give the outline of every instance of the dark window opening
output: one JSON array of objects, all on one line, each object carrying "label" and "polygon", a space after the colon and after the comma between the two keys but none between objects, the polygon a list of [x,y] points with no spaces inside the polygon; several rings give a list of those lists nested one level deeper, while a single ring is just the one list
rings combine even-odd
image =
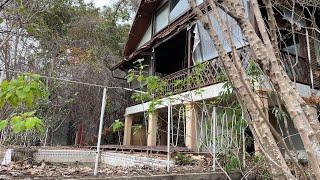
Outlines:
[{"label": "dark window opening", "polygon": [[161,77],[178,71],[183,69],[187,67],[187,32],[188,31],[184,30],[179,33],[170,39],[160,45],[156,48],[155,49],[155,69],[156,75],[161,76]]},{"label": "dark window opening", "polygon": [[283,52],[288,53],[294,55],[296,55],[296,48],[298,53],[297,55],[301,57],[305,57],[305,38],[304,36],[297,33],[294,33],[294,37],[291,31],[285,30],[280,30],[280,35],[279,40],[280,50]]}]

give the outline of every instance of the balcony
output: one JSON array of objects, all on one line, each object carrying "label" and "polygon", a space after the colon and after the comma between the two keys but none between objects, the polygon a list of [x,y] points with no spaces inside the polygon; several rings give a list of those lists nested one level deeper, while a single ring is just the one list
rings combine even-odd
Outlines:
[{"label": "balcony", "polygon": [[[155,93],[155,97],[165,97],[169,95],[173,95],[200,88],[218,83],[227,80],[222,77],[221,69],[216,62],[216,59],[212,59],[201,64],[193,66],[189,68],[183,69],[171,74],[165,76],[161,78],[163,82],[164,86],[162,92]],[[298,61],[296,64],[296,56],[292,54],[286,53],[282,53],[281,56],[282,60],[282,64],[291,80],[299,83],[311,85],[310,76],[309,64],[307,59],[302,57],[298,57]],[[130,107],[132,105],[139,104],[139,102],[135,102],[131,99],[129,102]]]}]

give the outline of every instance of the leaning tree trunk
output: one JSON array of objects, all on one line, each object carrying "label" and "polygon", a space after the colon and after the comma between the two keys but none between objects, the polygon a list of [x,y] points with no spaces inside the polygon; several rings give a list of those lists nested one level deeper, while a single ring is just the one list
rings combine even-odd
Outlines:
[{"label": "leaning tree trunk", "polygon": [[[319,127],[313,118],[315,117],[311,111],[310,107],[306,103],[292,84],[291,81],[280,64],[280,59],[277,59],[269,38],[259,10],[257,2],[253,0],[253,8],[256,9],[254,12],[257,19],[259,30],[262,36],[264,42],[259,38],[250,22],[244,15],[243,7],[238,0],[224,1],[230,11],[228,11],[237,21],[241,28],[243,33],[257,57],[256,60],[262,67],[263,71],[267,74],[273,86],[278,93],[292,120],[301,137],[305,149],[314,174],[318,180],[320,177],[320,147],[317,135]],[[310,122],[316,125],[313,129],[310,123]]]},{"label": "leaning tree trunk", "polygon": [[252,120],[249,124],[253,127],[255,138],[263,145],[262,149],[268,161],[271,172],[276,179],[287,179],[294,178],[291,173],[278,147],[267,123],[266,122],[266,118],[262,108],[262,102],[259,97],[253,89],[249,82],[248,78],[241,66],[241,62],[236,50],[236,49],[231,40],[230,31],[228,35],[228,30],[225,24],[222,22],[217,10],[213,3],[210,3],[213,9],[212,11],[215,17],[218,21],[223,30],[225,37],[227,40],[230,47],[232,47],[232,60],[224,49],[221,42],[218,37],[211,23],[205,15],[201,11],[196,5],[193,0],[189,0],[189,2],[204,25],[206,27],[209,34],[214,43],[220,57],[220,62],[221,66],[228,78],[232,86],[235,90],[237,94],[238,99],[246,108],[251,116]]}]

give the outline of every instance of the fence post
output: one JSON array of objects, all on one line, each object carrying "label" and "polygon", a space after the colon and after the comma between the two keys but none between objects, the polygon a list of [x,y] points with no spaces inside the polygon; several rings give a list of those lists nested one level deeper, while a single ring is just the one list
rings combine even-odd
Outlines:
[{"label": "fence post", "polygon": [[213,135],[212,150],[212,156],[213,164],[212,166],[214,173],[216,169],[215,163],[216,164],[215,162],[216,160],[216,107],[213,107],[213,124],[212,122],[213,128]]},{"label": "fence post", "polygon": [[98,172],[98,166],[100,154],[100,149],[101,139],[103,124],[104,115],[106,103],[106,88],[104,88],[103,91],[103,95],[101,109],[100,119],[99,126],[98,138],[96,154],[95,163],[94,172],[94,176],[96,176]]},{"label": "fence post", "polygon": [[167,171],[169,174],[170,170],[170,131],[171,115],[171,103],[169,98],[168,109],[168,113],[167,117],[168,115],[167,122],[168,120],[167,125]]}]

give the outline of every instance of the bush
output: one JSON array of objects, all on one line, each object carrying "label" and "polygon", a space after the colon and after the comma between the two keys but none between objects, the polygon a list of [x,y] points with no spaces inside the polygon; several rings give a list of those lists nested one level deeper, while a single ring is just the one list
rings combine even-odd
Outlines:
[{"label": "bush", "polygon": [[181,153],[177,153],[174,158],[175,162],[175,164],[180,165],[193,165],[195,164],[195,160],[190,157],[186,155]]}]

